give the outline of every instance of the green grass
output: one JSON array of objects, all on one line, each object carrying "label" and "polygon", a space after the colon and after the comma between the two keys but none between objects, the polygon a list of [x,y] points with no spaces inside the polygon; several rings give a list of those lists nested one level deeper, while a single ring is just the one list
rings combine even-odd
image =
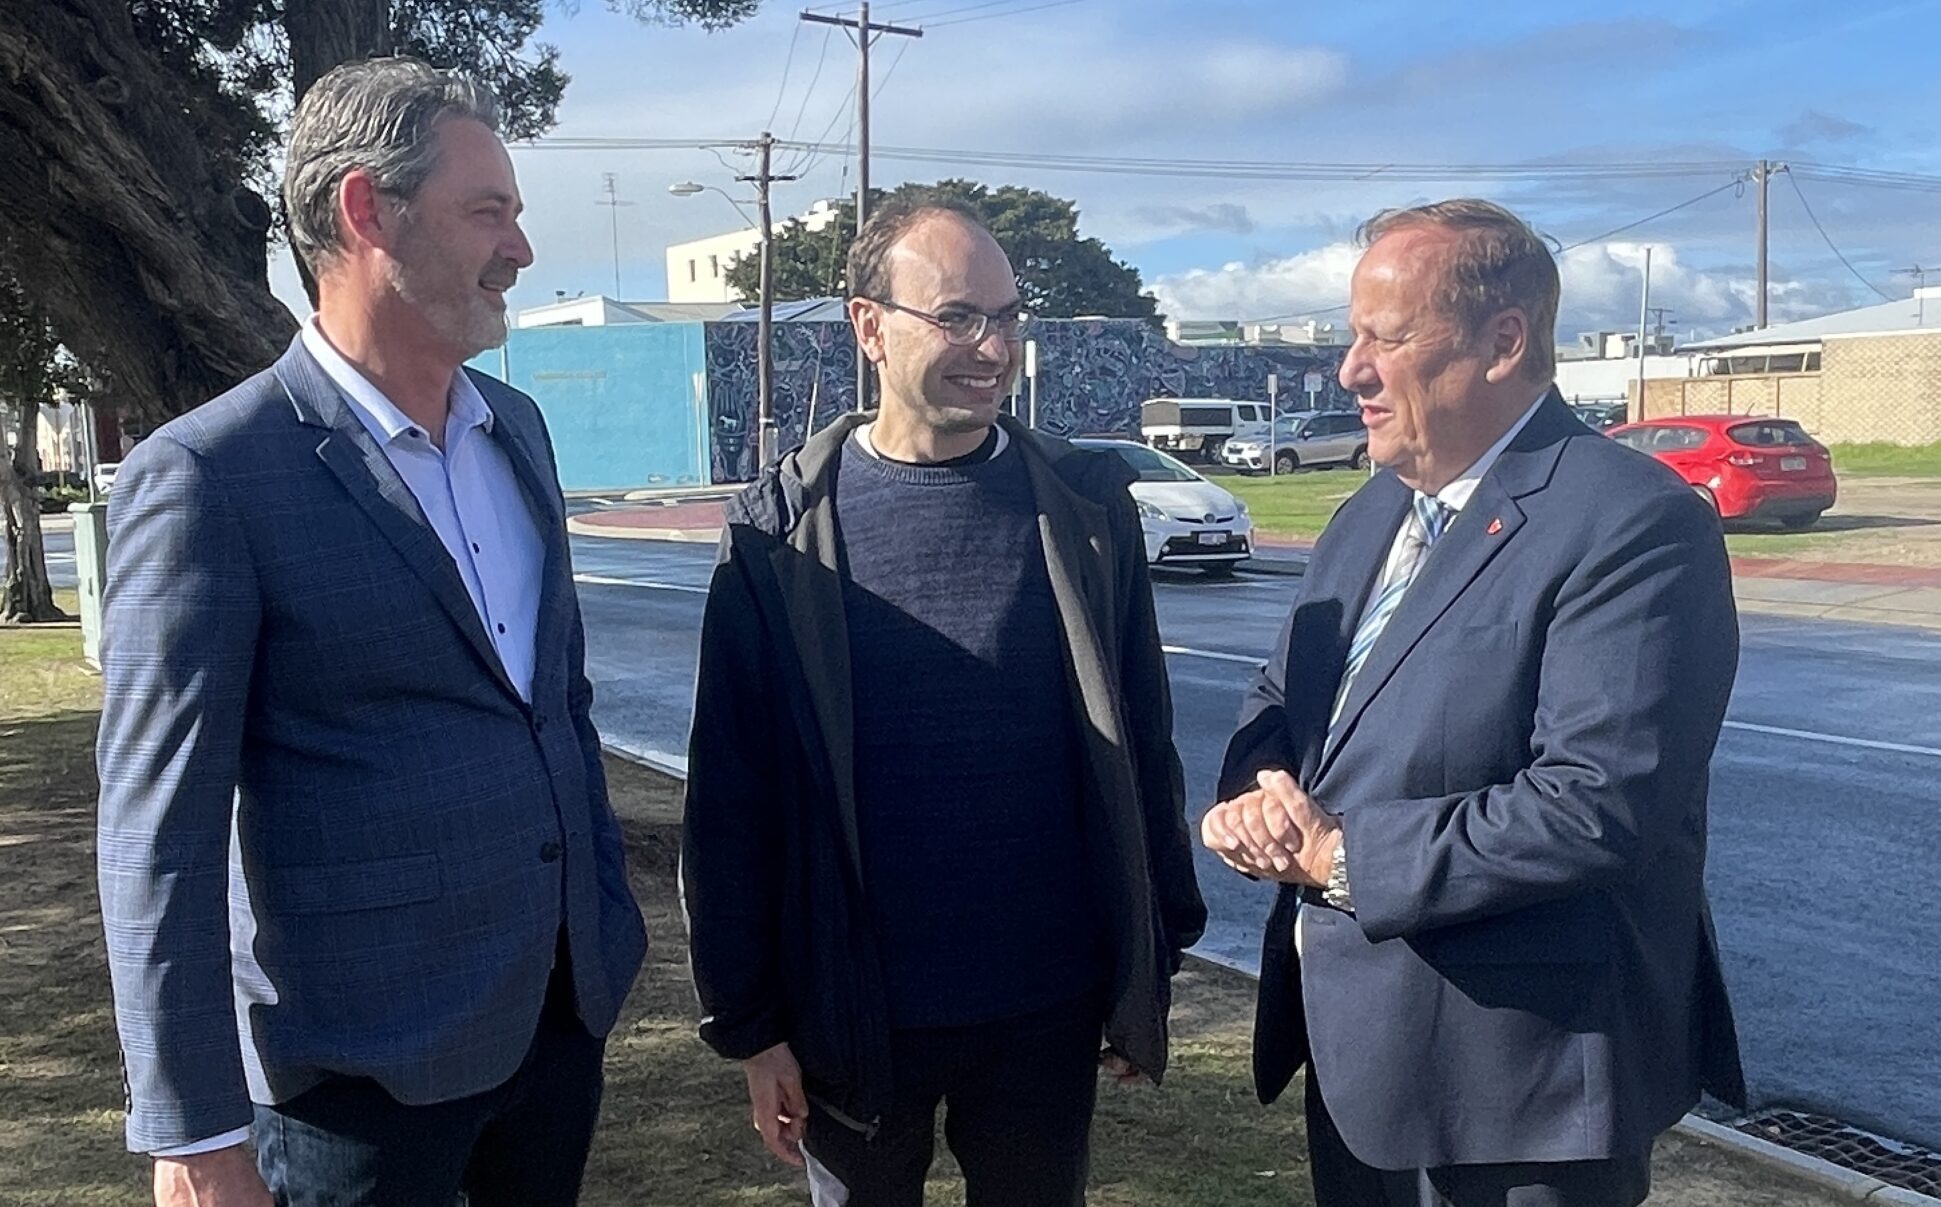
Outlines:
[{"label": "green grass", "polygon": [[1941,477],[1941,442],[1918,446],[1905,446],[1883,443],[1855,443],[1830,445],[1834,466],[1838,473],[1865,476],[1926,476]]},{"label": "green grass", "polygon": [[1302,471],[1273,477],[1232,474],[1218,476],[1213,480],[1246,502],[1260,536],[1310,541],[1318,537],[1339,506],[1366,481],[1366,474],[1346,469]]}]

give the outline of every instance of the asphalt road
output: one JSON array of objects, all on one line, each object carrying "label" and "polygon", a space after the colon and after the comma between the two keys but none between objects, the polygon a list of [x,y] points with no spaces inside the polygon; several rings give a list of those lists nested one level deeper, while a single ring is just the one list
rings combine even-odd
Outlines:
[{"label": "asphalt road", "polygon": [[[1806,1107],[1930,1147],[1941,1147],[1941,885],[1933,863],[1941,833],[1941,634],[1749,615],[1742,617],[1743,657],[1730,717],[1713,769],[1709,883],[1756,1102]],[[600,729],[613,744],[679,767],[685,740],[700,618],[712,547],[575,538]],[[1253,663],[1270,649],[1298,580],[1243,576],[1226,582],[1166,574],[1155,587],[1175,693],[1176,730],[1194,821],[1210,802],[1217,765]],[[1200,953],[1244,968],[1255,968],[1269,891],[1202,857],[1202,881],[1213,919]],[[50,568],[59,582],[72,583],[72,540],[55,532],[48,539]]]}]

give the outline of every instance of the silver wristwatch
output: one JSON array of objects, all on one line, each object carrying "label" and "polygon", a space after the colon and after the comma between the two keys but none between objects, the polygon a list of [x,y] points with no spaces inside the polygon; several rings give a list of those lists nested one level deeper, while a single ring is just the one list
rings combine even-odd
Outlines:
[{"label": "silver wristwatch", "polygon": [[1349,913],[1353,913],[1353,901],[1349,886],[1345,853],[1345,840],[1338,842],[1332,853],[1330,870],[1327,882],[1322,891],[1322,898],[1328,906]]}]

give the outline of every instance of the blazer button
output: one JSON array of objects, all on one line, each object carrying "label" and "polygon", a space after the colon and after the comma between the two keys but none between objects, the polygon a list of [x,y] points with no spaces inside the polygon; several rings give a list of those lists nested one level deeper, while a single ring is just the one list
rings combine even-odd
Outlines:
[{"label": "blazer button", "polygon": [[540,846],[538,854],[541,861],[547,863],[552,863],[558,861],[562,853],[561,845],[554,841],[547,841]]}]

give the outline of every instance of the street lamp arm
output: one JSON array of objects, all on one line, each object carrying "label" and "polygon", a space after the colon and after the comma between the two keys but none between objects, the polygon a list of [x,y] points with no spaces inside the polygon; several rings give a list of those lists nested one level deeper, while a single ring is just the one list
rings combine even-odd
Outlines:
[{"label": "street lamp arm", "polygon": [[718,194],[732,206],[745,223],[752,227],[756,224],[739,201],[726,191],[716,186],[706,185],[690,181],[674,183],[668,186],[669,193],[678,197],[689,197],[704,191],[710,191]]}]

